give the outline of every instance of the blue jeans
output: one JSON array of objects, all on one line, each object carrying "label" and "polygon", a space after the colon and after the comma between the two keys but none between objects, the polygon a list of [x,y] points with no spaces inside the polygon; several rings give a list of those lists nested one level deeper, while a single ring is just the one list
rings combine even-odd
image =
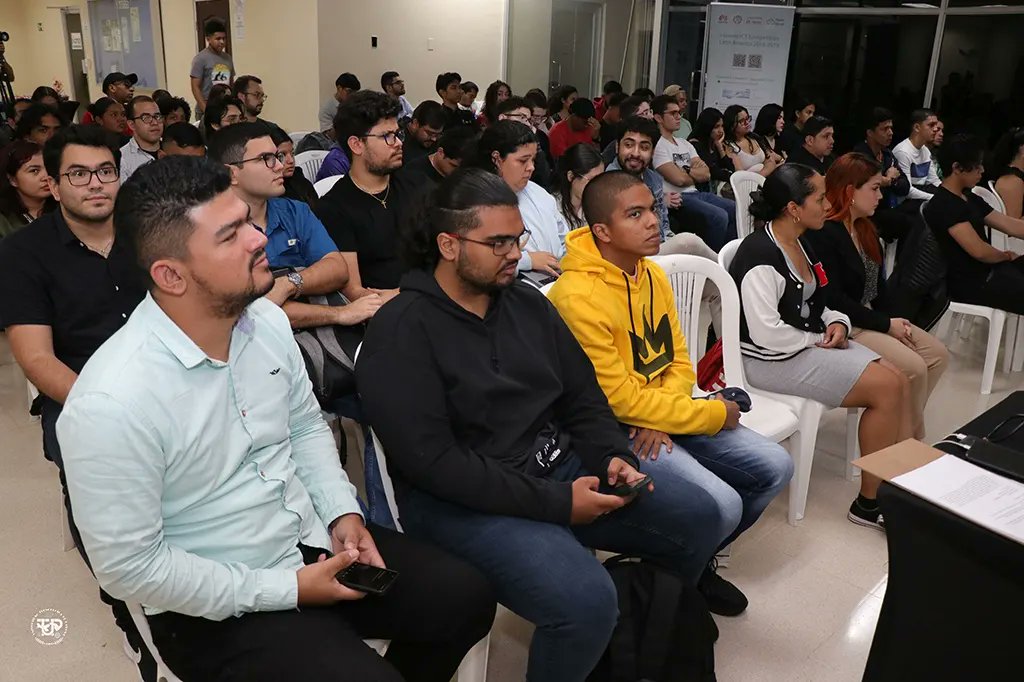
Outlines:
[{"label": "blue jeans", "polygon": [[[641,470],[654,478],[655,493],[642,493],[627,506],[588,525],[570,527],[522,518],[486,514],[438,499],[416,489],[403,494],[399,500],[402,525],[409,534],[431,541],[477,567],[491,582],[501,603],[537,626],[530,649],[527,679],[531,682],[572,682],[585,680],[606,647],[618,617],[616,591],[606,571],[587,548],[643,556],[674,569],[695,584],[714,552],[752,524],[792,475],[792,462],[784,449],[741,427],[712,437],[682,436],[673,451],[641,463]],[[550,477],[567,482],[591,474],[572,453]]]},{"label": "blue jeans", "polygon": [[[364,438],[364,454],[363,458],[364,484],[367,500],[364,512],[368,522],[393,530],[397,529],[388,504],[368,423],[363,415],[359,398],[354,394],[335,400],[331,405],[330,411],[336,414],[353,420],[360,424]],[[359,506],[363,507],[361,499]]]},{"label": "blue jeans", "polygon": [[727,242],[737,238],[736,215],[736,206],[733,200],[727,199],[710,192],[699,192],[683,192],[680,210],[684,221],[699,220],[705,225],[704,241],[717,253]]}]

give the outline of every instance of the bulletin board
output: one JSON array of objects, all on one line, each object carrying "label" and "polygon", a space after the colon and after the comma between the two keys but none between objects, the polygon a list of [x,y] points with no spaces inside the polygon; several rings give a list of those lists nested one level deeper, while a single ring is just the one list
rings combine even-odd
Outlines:
[{"label": "bulletin board", "polygon": [[162,54],[162,39],[159,22],[159,0],[89,0],[89,24],[95,64],[95,77],[99,84],[111,72],[136,73],[139,79],[136,88],[151,89],[164,87],[158,75],[163,72],[162,59],[157,56]]}]

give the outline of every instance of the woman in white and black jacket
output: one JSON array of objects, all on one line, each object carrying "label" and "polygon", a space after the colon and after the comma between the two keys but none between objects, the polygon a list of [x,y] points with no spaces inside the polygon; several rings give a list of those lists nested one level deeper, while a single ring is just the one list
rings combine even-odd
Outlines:
[{"label": "woman in white and black jacket", "polygon": [[[821,230],[829,208],[823,176],[800,164],[785,164],[770,175],[761,190],[752,194],[751,215],[769,223],[743,240],[729,268],[741,292],[741,343],[747,380],[755,388],[814,399],[831,407],[865,407],[858,436],[863,454],[869,454],[909,436],[909,386],[903,373],[868,348],[847,340],[851,326],[848,316],[826,307],[828,275],[802,237],[806,230]],[[885,528],[875,499],[879,480],[864,474],[859,497],[852,504],[847,518],[860,525]]]}]

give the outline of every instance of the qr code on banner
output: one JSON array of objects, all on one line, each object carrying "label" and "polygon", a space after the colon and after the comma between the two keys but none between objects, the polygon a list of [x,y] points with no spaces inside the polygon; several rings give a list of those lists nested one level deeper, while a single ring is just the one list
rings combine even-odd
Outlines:
[{"label": "qr code on banner", "polygon": [[738,54],[734,53],[732,63],[732,67],[746,67],[747,56],[744,54]]},{"label": "qr code on banner", "polygon": [[748,58],[748,62],[747,66],[752,69],[762,69],[762,58],[763,58],[761,54],[751,54]]}]

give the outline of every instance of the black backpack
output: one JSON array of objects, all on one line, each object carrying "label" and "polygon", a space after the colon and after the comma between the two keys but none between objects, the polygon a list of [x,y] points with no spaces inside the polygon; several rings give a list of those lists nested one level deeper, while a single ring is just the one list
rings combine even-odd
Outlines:
[{"label": "black backpack", "polygon": [[588,677],[588,682],[715,682],[714,661],[714,646],[719,633],[703,597],[694,586],[688,585],[676,573],[648,562],[625,556],[615,556],[604,563],[618,591],[620,616],[611,640],[599,663]]}]

